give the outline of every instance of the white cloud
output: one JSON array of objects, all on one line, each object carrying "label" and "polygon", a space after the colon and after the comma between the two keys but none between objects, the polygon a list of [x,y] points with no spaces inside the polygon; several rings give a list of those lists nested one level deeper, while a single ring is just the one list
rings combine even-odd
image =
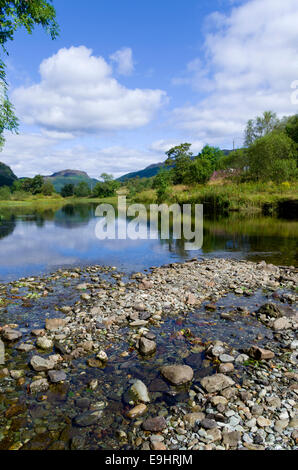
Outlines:
[{"label": "white cloud", "polygon": [[195,59],[189,64],[186,73],[181,77],[175,79],[174,83],[191,85],[195,90],[205,93],[206,97],[196,104],[178,108],[174,111],[176,120],[182,128],[192,132],[201,139],[207,140],[211,143],[232,141],[235,136],[241,137],[247,120],[267,110],[274,110],[280,115],[293,114],[298,111],[291,103],[291,92],[290,85],[293,80],[298,78],[297,41],[298,7],[297,0],[252,0],[234,8],[228,16],[216,13],[209,16],[204,46],[204,60]]},{"label": "white cloud", "polygon": [[[82,46],[60,49],[57,54],[43,61],[40,66],[41,82],[28,87],[20,87],[13,92],[12,99],[16,107],[17,113],[26,124],[39,126],[48,131],[77,134],[77,135],[95,132],[125,130],[139,128],[149,123],[162,105],[166,96],[165,92],[161,90],[141,89],[129,89],[121,85],[112,75],[112,69],[103,57],[94,57],[91,49]],[[124,61],[122,59],[122,65],[125,69]]]},{"label": "white cloud", "polygon": [[117,65],[117,70],[119,74],[126,75],[131,75],[134,69],[134,64],[133,60],[132,49],[130,48],[125,47],[125,48],[120,49],[110,56],[111,61],[116,63]]}]

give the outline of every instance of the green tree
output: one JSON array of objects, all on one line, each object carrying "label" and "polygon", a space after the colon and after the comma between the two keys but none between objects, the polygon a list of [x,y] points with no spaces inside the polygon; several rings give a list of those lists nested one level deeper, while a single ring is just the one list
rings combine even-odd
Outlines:
[{"label": "green tree", "polygon": [[214,168],[210,159],[206,159],[198,157],[191,163],[190,170],[187,182],[191,184],[193,183],[197,183],[204,184],[208,182],[214,171]]},{"label": "green tree", "polygon": [[11,190],[13,192],[19,191],[23,191],[23,180],[17,179],[19,180],[15,180],[12,185]]},{"label": "green tree", "polygon": [[[51,0],[0,0],[0,45],[4,54],[8,55],[6,43],[13,40],[15,32],[20,28],[24,27],[30,35],[36,26],[42,26],[50,35],[54,40],[58,34],[58,27],[56,21],[56,13]],[[18,120],[15,115],[13,106],[8,97],[8,85],[6,77],[6,68],[4,60],[0,59],[0,145],[3,146],[4,142],[3,134],[5,130],[16,132],[18,128]]]},{"label": "green tree", "polygon": [[11,199],[11,195],[10,188],[6,186],[1,186],[0,189],[0,200],[9,200]]},{"label": "green tree", "polygon": [[101,177],[103,180],[102,182],[98,182],[95,186],[92,192],[92,196],[94,197],[98,197],[102,198],[107,197],[111,197],[115,195],[117,190],[121,185],[122,184],[118,181],[114,180],[112,175],[108,175],[107,173],[102,173]]},{"label": "green tree", "polygon": [[154,178],[152,187],[157,190],[156,191],[157,197],[157,202],[160,203],[164,202],[166,200],[170,193],[170,186],[172,182],[172,171],[167,170],[163,168],[160,171]]},{"label": "green tree", "polygon": [[44,180],[42,176],[40,175],[36,175],[31,181],[31,183],[30,188],[31,186],[30,192],[34,195],[42,192],[42,188],[44,184]]},{"label": "green tree", "polygon": [[211,165],[214,172],[218,168],[220,160],[224,157],[224,153],[220,150],[220,148],[207,145],[205,145],[198,157],[202,160],[210,162]]},{"label": "green tree", "polygon": [[282,182],[295,178],[297,175],[297,165],[295,157],[295,142],[286,135],[284,133],[276,131],[256,140],[248,149],[248,155],[249,175],[254,180]]},{"label": "green tree", "polygon": [[41,189],[42,194],[46,196],[51,196],[55,191],[54,187],[51,181],[47,180],[43,183],[43,185]]},{"label": "green tree", "polygon": [[91,191],[87,182],[81,181],[83,182],[81,182],[75,186],[74,191],[75,196],[78,197],[86,197],[90,196],[91,192]]},{"label": "green tree", "polygon": [[42,192],[42,188],[44,183],[44,179],[41,175],[37,175],[33,178],[26,178],[22,180],[22,190],[23,190],[30,193],[34,195]]},{"label": "green tree", "polygon": [[234,151],[232,151],[227,155],[224,156],[219,162],[218,170],[219,169],[223,170],[231,168],[235,169],[244,170],[248,165],[248,160],[247,149],[238,149]]},{"label": "green tree", "polygon": [[269,111],[265,111],[262,116],[258,116],[253,120],[249,120],[246,127],[245,134],[245,140],[244,142],[246,147],[248,147],[257,139],[269,134],[274,130],[278,128],[280,122],[275,112]]},{"label": "green tree", "polygon": [[72,184],[66,184],[62,187],[61,192],[61,196],[64,197],[70,197],[74,195],[74,185]]},{"label": "green tree", "polygon": [[105,182],[113,181],[114,179],[113,175],[111,174],[106,173],[102,173],[100,176],[101,179]]},{"label": "green tree", "polygon": [[165,152],[167,156],[167,159],[165,163],[168,166],[174,166],[172,171],[173,175],[173,183],[176,184],[184,183],[186,180],[189,173],[193,153],[189,151],[191,144],[189,143],[183,143],[178,146],[172,147],[169,151]]},{"label": "green tree", "polygon": [[285,129],[286,134],[297,144],[298,144],[298,114],[295,115],[290,117],[289,117],[286,124]]}]

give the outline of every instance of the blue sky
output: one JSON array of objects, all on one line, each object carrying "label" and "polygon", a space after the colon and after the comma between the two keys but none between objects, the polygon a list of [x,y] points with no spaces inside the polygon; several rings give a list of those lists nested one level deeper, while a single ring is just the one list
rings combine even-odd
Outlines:
[{"label": "blue sky", "polygon": [[9,46],[8,73],[11,89],[11,97],[21,121],[19,136],[7,134],[7,142],[0,159],[11,166],[18,176],[31,176],[38,173],[45,174],[68,168],[84,170],[96,178],[104,171],[118,176],[164,159],[164,152],[173,145],[187,141],[193,143],[193,153],[197,152],[207,143],[225,148],[241,145],[246,121],[268,109],[274,110],[281,116],[298,112],[291,100],[291,83],[298,79],[298,43],[297,39],[298,5],[297,0],[211,0],[164,0],[160,1],[118,0],[85,0],[83,7],[80,0],[53,0],[61,32],[57,40],[53,41],[39,28],[30,36],[20,31]]}]

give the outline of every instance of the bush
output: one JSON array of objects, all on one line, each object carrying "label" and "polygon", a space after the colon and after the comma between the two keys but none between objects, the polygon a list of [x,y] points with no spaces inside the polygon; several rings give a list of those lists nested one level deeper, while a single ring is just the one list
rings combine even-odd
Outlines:
[{"label": "bush", "polygon": [[297,169],[295,149],[295,143],[285,134],[278,132],[274,132],[256,140],[249,148],[248,153],[249,174],[252,180],[270,181],[274,181],[279,183],[293,179],[297,176]]},{"label": "bush", "polygon": [[11,196],[11,193],[9,187],[5,186],[1,186],[3,187],[0,187],[0,200],[10,200]]},{"label": "bush", "polygon": [[61,196],[64,197],[70,197],[74,195],[74,185],[72,184],[66,184],[62,187],[61,192]]},{"label": "bush", "polygon": [[81,182],[77,185],[76,185],[74,189],[74,193],[76,197],[86,197],[90,196],[91,192],[88,183],[83,181],[84,182]]},{"label": "bush", "polygon": [[55,191],[53,184],[50,181],[46,180],[43,185],[41,189],[42,194],[46,196],[51,196]]},{"label": "bush", "polygon": [[121,184],[117,181],[113,180],[109,181],[98,182],[95,186],[92,193],[92,196],[95,197],[101,198],[110,197],[114,196],[116,194],[116,190],[119,189],[120,185]]},{"label": "bush", "polygon": [[11,200],[16,201],[22,201],[27,200],[30,196],[31,195],[27,192],[22,190],[15,190],[11,195]]},{"label": "bush", "polygon": [[196,183],[204,184],[209,181],[209,180],[213,173],[214,169],[213,165],[209,159],[200,158],[196,158],[191,164],[188,175],[185,182],[189,184]]}]

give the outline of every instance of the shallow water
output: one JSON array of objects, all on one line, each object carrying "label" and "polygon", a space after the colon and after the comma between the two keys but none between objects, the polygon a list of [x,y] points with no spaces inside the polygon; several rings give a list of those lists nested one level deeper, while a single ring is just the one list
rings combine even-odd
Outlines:
[{"label": "shallow water", "polygon": [[59,267],[100,264],[105,265],[113,265],[126,272],[141,271],[154,265],[156,266],[193,257],[215,256],[244,258],[255,261],[265,260],[269,263],[280,265],[294,265],[297,261],[298,222],[292,220],[288,221],[269,217],[256,217],[233,214],[227,217],[209,219],[204,216],[204,236],[202,249],[195,251],[186,251],[184,240],[162,240],[158,231],[159,239],[137,240],[98,240],[95,235],[95,228],[99,219],[95,216],[96,204],[68,205],[61,208],[50,207],[44,208],[0,208],[0,281],[16,279],[23,276],[37,275],[43,272],[53,271]]},{"label": "shallow water", "polygon": [[[254,343],[261,336],[258,345],[266,344],[272,337],[272,332],[253,317],[239,310],[240,306],[252,311],[273,295],[260,291],[247,297],[229,294],[218,300],[216,312],[207,311],[204,304],[195,312],[177,315],[165,314],[161,328],[151,326],[150,332],[156,334],[157,350],[156,354],[148,359],[143,357],[126,341],[128,326],[117,332],[121,339],[109,338],[106,349],[109,359],[105,368],[93,368],[86,365],[86,358],[74,359],[66,369],[67,381],[57,385],[51,385],[46,394],[48,400],[42,401],[42,394],[29,395],[25,385],[18,387],[13,379],[3,379],[2,386],[11,383],[11,389],[2,394],[0,386],[0,449],[10,448],[14,443],[29,441],[23,448],[33,449],[60,448],[68,450],[72,437],[84,438],[83,449],[112,449],[127,448],[127,443],[119,441],[117,433],[119,429],[129,434],[133,428],[133,423],[126,418],[125,413],[130,407],[127,391],[131,385],[131,379],[141,379],[148,387],[151,399],[150,415],[168,412],[170,406],[187,404],[189,387],[172,387],[162,379],[159,371],[162,365],[176,363],[178,356],[183,363],[191,366],[194,371],[194,386],[204,376],[212,374],[215,370],[212,362],[206,362],[200,346],[216,339],[227,342],[230,346],[239,349],[246,347]],[[78,280],[62,279],[52,280],[46,284],[50,291],[47,297],[40,297],[30,301],[25,306],[23,299],[27,292],[27,287],[21,287],[17,296],[7,293],[12,302],[1,312],[1,323],[16,322],[23,333],[22,342],[30,338],[31,329],[44,327],[45,318],[63,316],[55,307],[74,303],[80,295],[74,288],[77,283],[84,281],[89,282],[87,273]],[[96,405],[100,402],[104,412],[98,424],[79,429],[74,423],[73,418],[87,410],[85,406]],[[15,343],[12,348],[7,350],[10,357],[8,365],[9,369],[25,370],[27,380],[37,374],[28,367],[28,360],[36,351],[28,354],[15,351]],[[10,406],[17,403],[21,408],[19,413],[11,418],[4,415]],[[232,320],[224,320],[219,317],[221,312],[235,311],[238,307],[238,313],[233,314]],[[94,391],[88,385],[92,379],[98,379],[98,387]],[[4,430],[8,423],[10,427],[9,433],[1,440],[1,429]],[[109,273],[99,275],[109,282],[114,282]],[[240,364],[236,369],[236,375],[241,382],[242,373]],[[121,357],[122,351],[128,352],[127,357]],[[38,352],[44,356],[46,352]]]}]

